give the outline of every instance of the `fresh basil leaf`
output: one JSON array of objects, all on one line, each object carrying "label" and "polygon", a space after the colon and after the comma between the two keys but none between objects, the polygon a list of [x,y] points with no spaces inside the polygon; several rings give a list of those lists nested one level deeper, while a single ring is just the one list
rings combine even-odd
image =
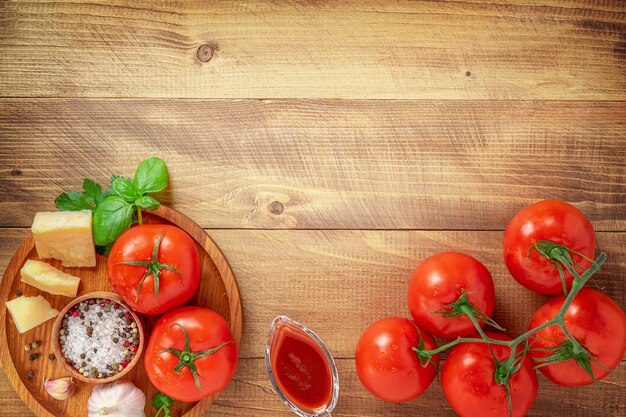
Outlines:
[{"label": "fresh basil leaf", "polygon": [[132,202],[139,198],[138,192],[135,186],[127,179],[122,177],[118,177],[112,182],[111,187],[114,192],[123,199],[128,202]]},{"label": "fresh basil leaf", "polygon": [[140,195],[148,193],[163,191],[167,186],[169,177],[166,165],[162,159],[155,157],[151,157],[141,162],[136,171],[134,177],[133,182]]},{"label": "fresh basil leaf", "polygon": [[160,206],[160,204],[157,200],[152,197],[148,196],[143,196],[135,201],[135,204],[140,207],[145,209],[148,211],[152,211],[156,209]]},{"label": "fresh basil leaf", "polygon": [[54,203],[58,210],[63,211],[93,210],[96,208],[88,203],[85,199],[82,194],[76,191],[69,191],[61,194],[55,199]]},{"label": "fresh basil leaf", "polygon": [[118,178],[124,178],[128,179],[129,182],[132,182],[132,179],[128,177],[124,177],[116,174],[112,174],[111,177],[111,181],[110,179],[111,184]]},{"label": "fresh basil leaf", "polygon": [[125,201],[121,197],[115,196],[109,196],[97,207],[93,219],[93,231],[95,244],[103,246],[113,242],[125,231],[130,227],[135,206]]}]

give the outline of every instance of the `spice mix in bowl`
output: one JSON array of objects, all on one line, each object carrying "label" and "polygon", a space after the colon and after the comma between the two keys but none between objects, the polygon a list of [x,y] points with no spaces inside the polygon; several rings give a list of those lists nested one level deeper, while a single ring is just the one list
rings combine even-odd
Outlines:
[{"label": "spice mix in bowl", "polygon": [[66,369],[77,379],[91,383],[102,383],[117,380],[130,371],[139,360],[144,344],[144,330],[141,318],[126,306],[116,294],[105,292],[95,292],[81,296],[68,305],[57,318],[52,332],[54,352],[63,362]]}]

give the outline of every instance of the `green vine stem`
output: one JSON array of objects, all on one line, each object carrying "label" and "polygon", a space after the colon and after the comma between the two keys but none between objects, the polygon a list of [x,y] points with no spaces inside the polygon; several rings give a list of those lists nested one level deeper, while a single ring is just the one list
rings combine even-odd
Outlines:
[{"label": "green vine stem", "polygon": [[[511,349],[510,358],[499,363],[494,357],[497,373],[494,377],[497,383],[504,385],[507,391],[507,399],[511,417],[512,413],[510,394],[508,384],[510,379],[521,367],[521,363],[529,349],[529,337],[548,327],[555,325],[559,326],[567,338],[562,344],[550,349],[556,352],[546,357],[544,361],[536,366],[536,368],[573,359],[595,380],[590,362],[592,361],[605,369],[570,333],[565,325],[565,316],[570,305],[587,282],[600,268],[607,258],[606,253],[601,253],[588,269],[581,274],[577,272],[569,254],[564,249],[571,251],[564,246],[545,241],[540,241],[538,252],[552,260],[557,260],[571,273],[574,279],[571,289],[557,315],[550,320],[534,328],[529,330],[510,341],[499,340],[488,337],[484,332],[472,309],[461,305],[461,308],[475,326],[481,338],[471,337],[460,337],[435,349],[427,350],[420,346],[413,348],[421,362],[429,362],[433,356],[449,349],[461,343],[473,342],[507,346]],[[517,348],[522,343],[526,343],[520,354]],[[459,298],[460,302],[466,294],[462,294]]]}]

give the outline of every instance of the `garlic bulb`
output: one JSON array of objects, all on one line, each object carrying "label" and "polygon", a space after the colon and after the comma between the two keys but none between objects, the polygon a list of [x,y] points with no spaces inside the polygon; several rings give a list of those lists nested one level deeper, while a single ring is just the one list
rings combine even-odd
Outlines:
[{"label": "garlic bulb", "polygon": [[74,392],[76,386],[71,377],[65,377],[54,380],[46,380],[44,383],[44,387],[49,395],[54,398],[58,400],[65,400],[69,398]]},{"label": "garlic bulb", "polygon": [[145,417],[144,409],[146,401],[145,394],[130,381],[116,381],[111,383],[96,385],[93,390],[88,402],[88,417],[95,417],[108,416],[113,417]]}]

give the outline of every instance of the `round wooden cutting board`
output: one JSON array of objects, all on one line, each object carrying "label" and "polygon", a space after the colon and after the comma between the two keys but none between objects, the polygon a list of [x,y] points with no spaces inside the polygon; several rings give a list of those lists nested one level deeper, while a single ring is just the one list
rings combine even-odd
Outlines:
[{"label": "round wooden cutting board", "polygon": [[[93,385],[78,381],[75,394],[66,401],[55,400],[47,394],[43,387],[44,380],[68,376],[59,360],[52,361],[47,357],[52,351],[51,335],[54,319],[49,320],[43,324],[23,334],[19,334],[6,308],[6,301],[16,298],[16,291],[20,291],[26,296],[42,295],[59,311],[72,300],[68,297],[49,294],[21,282],[20,270],[27,259],[38,259],[33,237],[29,235],[13,256],[5,272],[0,287],[0,323],[2,323],[0,357],[5,372],[12,386],[26,404],[39,417],[74,417],[87,416],[87,404]],[[198,293],[186,304],[205,306],[217,312],[226,319],[239,347],[242,333],[242,306],[235,277],[222,252],[201,227],[187,217],[173,209],[162,206],[151,213],[144,213],[144,222],[174,224],[187,232],[195,241],[198,247],[202,279]],[[106,276],[106,257],[98,255],[96,268],[64,268],[58,260],[45,259],[54,267],[81,278],[78,296],[93,291],[113,291]],[[150,400],[158,391],[150,382],[145,372],[142,359],[126,377],[146,394],[146,415],[154,413]],[[214,396],[195,403],[184,403],[176,401],[171,408],[172,417],[199,417],[212,403]],[[40,340],[43,345],[34,351],[41,354],[36,361],[29,361],[29,352],[25,352],[24,344]],[[157,317],[144,315],[145,322],[148,335]],[[28,370],[33,370],[34,376],[31,380],[26,375]]]}]

